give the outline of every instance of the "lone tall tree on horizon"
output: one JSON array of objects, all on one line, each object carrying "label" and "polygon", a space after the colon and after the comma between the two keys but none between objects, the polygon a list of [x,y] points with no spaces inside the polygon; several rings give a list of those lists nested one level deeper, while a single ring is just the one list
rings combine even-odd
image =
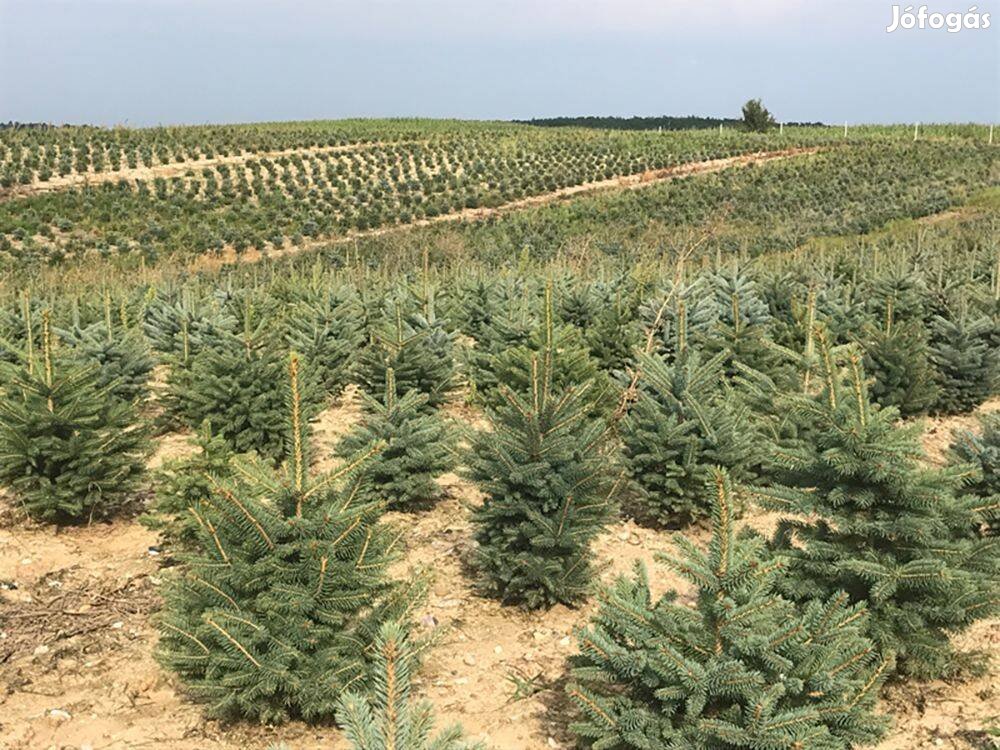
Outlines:
[{"label": "lone tall tree on horizon", "polygon": [[760,98],[748,100],[742,107],[743,123],[747,130],[754,132],[765,132],[777,124],[773,116],[763,105]]}]

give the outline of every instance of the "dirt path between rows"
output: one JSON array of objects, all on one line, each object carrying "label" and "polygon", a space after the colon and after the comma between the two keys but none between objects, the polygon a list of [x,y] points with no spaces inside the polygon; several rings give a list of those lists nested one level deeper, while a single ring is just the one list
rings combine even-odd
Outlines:
[{"label": "dirt path between rows", "polygon": [[[0,746],[1,750],[79,749],[104,750],[265,750],[274,742],[284,741],[290,750],[346,750],[347,744],[337,728],[293,722],[277,728],[242,723],[227,725],[205,720],[198,705],[186,699],[175,680],[152,659],[157,636],[150,617],[159,606],[158,589],[165,574],[155,553],[156,536],[131,519],[59,531],[8,518],[0,527]],[[430,597],[415,617],[420,627],[440,636],[416,678],[415,692],[435,705],[439,726],[460,721],[472,737],[488,739],[492,750],[568,750],[575,745],[566,728],[571,714],[564,697],[567,658],[576,648],[573,631],[593,613],[593,600],[575,610],[560,605],[545,612],[528,613],[476,596],[462,565],[473,546],[468,507],[482,501],[476,488],[453,473],[439,479],[444,496],[434,508],[415,514],[390,513],[387,520],[408,527],[406,565],[434,572]],[[955,639],[959,650],[979,650],[993,663],[982,676],[897,684],[884,691],[881,708],[894,718],[894,728],[876,750],[970,750],[989,747],[988,731],[1000,713],[996,657],[1000,643],[1000,619],[981,621]],[[655,552],[669,548],[679,532],[646,530],[629,521],[617,521],[597,541],[593,549],[606,579],[629,571],[637,560],[649,565],[655,595],[673,587],[689,603],[692,591],[683,579],[654,562]],[[314,432],[317,451],[327,457],[334,442],[360,417],[359,403],[354,389],[319,417]],[[925,446],[936,463],[954,427],[973,426],[973,419],[969,415],[926,422]],[[162,438],[152,464],[189,452],[190,446],[173,434]],[[774,530],[779,514],[752,510],[739,522],[768,534]],[[482,426],[479,413],[458,403],[447,410],[460,424]],[[703,526],[682,532],[697,544],[706,544],[709,534]],[[1000,398],[983,405],[981,411],[1000,409]]]},{"label": "dirt path between rows", "polygon": [[419,219],[404,224],[387,226],[312,239],[295,245],[286,240],[285,247],[271,249],[265,252],[252,248],[238,254],[233,247],[227,245],[219,253],[199,256],[193,260],[190,267],[192,271],[213,270],[223,266],[241,262],[253,263],[263,258],[278,258],[296,254],[319,247],[339,244],[444,223],[481,221],[503,214],[583,195],[614,190],[634,190],[682,178],[719,172],[728,168],[764,163],[797,156],[814,154],[822,151],[822,147],[799,147],[775,151],[746,153],[736,156],[689,163],[565,187],[556,190],[511,201],[500,206],[464,209],[432,217]]},{"label": "dirt path between rows", "polygon": [[240,153],[235,155],[196,159],[180,162],[92,173],[75,173],[67,175],[56,175],[47,180],[0,190],[0,200],[29,196],[40,193],[62,190],[74,187],[85,187],[108,182],[149,180],[182,176],[189,171],[222,165],[232,166],[262,159],[274,159],[293,156],[309,156],[336,153],[347,153],[382,147],[410,145],[427,141],[406,140],[389,142],[378,141],[321,147],[292,148],[274,151]]}]

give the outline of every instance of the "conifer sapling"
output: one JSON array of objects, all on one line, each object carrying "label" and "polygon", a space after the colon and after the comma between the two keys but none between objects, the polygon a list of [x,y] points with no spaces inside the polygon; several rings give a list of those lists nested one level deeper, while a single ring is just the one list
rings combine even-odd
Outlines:
[{"label": "conifer sapling", "polygon": [[938,395],[935,411],[944,414],[956,414],[970,411],[986,400],[993,391],[1000,371],[1000,351],[992,350],[986,343],[991,324],[984,317],[968,320],[961,317],[953,320],[937,315],[932,323],[931,349],[930,358],[936,371]]},{"label": "conifer sapling", "polygon": [[683,537],[678,538],[679,556],[660,559],[694,586],[695,604],[682,604],[673,590],[654,602],[644,566],[638,563],[635,578],[622,578],[600,595],[601,605],[589,627],[578,631],[580,654],[573,659],[572,681],[566,690],[581,716],[571,729],[592,750],[735,750],[739,748],[767,748],[773,750],[843,750],[878,739],[885,722],[872,713],[879,686],[891,670],[891,658],[881,657],[864,633],[865,609],[840,591],[824,601],[810,601],[801,610],[777,593],[778,582],[785,574],[783,558],[772,556],[761,537],[735,534],[732,490],[723,470],[714,473],[713,536],[705,552]]},{"label": "conifer sapling", "polygon": [[484,503],[472,512],[477,548],[475,562],[482,591],[505,602],[516,602],[533,609],[559,603],[574,604],[586,596],[592,577],[590,542],[604,529],[614,511],[614,481],[605,422],[587,416],[589,384],[556,390],[552,381],[556,353],[549,340],[541,358],[532,359],[527,396],[501,385],[502,405],[488,412],[491,428],[474,437],[467,473],[485,495]]},{"label": "conifer sapling", "polygon": [[197,542],[203,503],[209,498],[218,482],[232,475],[230,464],[233,454],[227,442],[212,432],[210,422],[206,421],[190,442],[196,450],[190,455],[168,461],[158,473],[155,496],[148,513],[140,519],[147,527],[158,532],[163,546],[172,553],[190,550]]},{"label": "conifer sapling", "polygon": [[48,311],[43,315],[41,352],[26,355],[20,364],[0,362],[2,390],[0,394],[0,483],[13,491],[16,500],[32,518],[60,522],[71,522],[112,514],[136,489],[145,472],[145,461],[150,445],[132,404],[111,396],[114,380],[102,386],[98,365],[80,363],[76,357],[62,356],[55,346]]},{"label": "conifer sapling", "polygon": [[881,406],[895,406],[904,417],[925,413],[935,404],[938,394],[934,370],[929,361],[927,338],[920,321],[907,321],[895,323],[889,310],[885,328],[869,328],[862,340],[865,356],[864,360],[865,370],[873,377],[872,396]]},{"label": "conifer sapling", "polygon": [[635,400],[621,424],[624,463],[635,497],[629,508],[641,522],[664,526],[684,524],[710,513],[704,488],[714,466],[724,466],[736,481],[745,482],[753,476],[756,435],[746,407],[739,403],[724,381],[724,352],[703,362],[695,349],[683,348],[669,365],[657,354],[640,354],[636,363],[641,374]]},{"label": "conifer sapling", "polygon": [[436,499],[441,490],[434,479],[454,467],[454,448],[447,424],[436,410],[425,412],[427,396],[414,390],[398,397],[393,369],[389,368],[386,373],[386,385],[382,400],[364,394],[364,415],[360,424],[339,443],[336,449],[337,456],[346,459],[371,444],[380,443],[385,447],[368,462],[365,490],[394,509],[413,509]]},{"label": "conifer sapling", "polygon": [[859,356],[851,351],[845,377],[822,342],[824,389],[819,393],[790,396],[785,406],[812,423],[812,445],[787,447],[774,451],[783,468],[782,486],[755,489],[754,495],[767,508],[794,514],[780,524],[773,544],[789,558],[790,573],[781,591],[799,602],[845,590],[854,602],[867,601],[871,616],[870,634],[881,649],[896,653],[902,671],[923,676],[937,676],[953,666],[948,636],[996,610],[1000,599],[997,584],[998,559],[995,541],[976,539],[969,532],[981,523],[980,499],[961,496],[961,484],[968,474],[967,466],[933,468],[925,465],[919,439],[920,425],[898,425],[898,411],[871,404]]},{"label": "conifer sapling", "polygon": [[978,434],[971,430],[961,430],[956,432],[954,441],[951,447],[951,456],[954,461],[971,466],[977,470],[977,476],[967,485],[966,490],[983,501],[976,506],[982,514],[985,522],[984,530],[991,535],[1000,537],[1000,410],[984,414],[979,417],[980,430]]},{"label": "conifer sapling", "polygon": [[373,333],[369,344],[359,358],[357,369],[357,382],[367,393],[383,393],[386,385],[388,369],[393,369],[397,395],[402,396],[412,389],[426,395],[425,410],[439,407],[448,401],[454,388],[456,371],[452,337],[436,317],[414,314],[408,318],[404,317],[401,306],[397,304],[393,322]]},{"label": "conifer sapling", "polygon": [[333,473],[317,477],[309,474],[308,426],[303,417],[298,378],[298,359],[292,356],[289,371],[288,457],[283,470],[259,460],[235,461],[232,478],[217,481],[200,510],[197,552],[184,558],[187,569],[165,585],[165,607],[159,619],[161,663],[178,674],[190,694],[206,703],[210,716],[278,722],[295,716],[312,721],[333,719],[337,699],[348,688],[364,689],[375,654],[372,645],[383,622],[404,619],[420,597],[421,582],[404,585],[390,579],[387,572],[401,535],[380,522],[381,506],[363,498],[364,463],[380,446],[373,446]]},{"label": "conifer sapling", "polygon": [[[204,349],[191,359],[188,366],[173,368],[169,378],[168,408],[190,428],[198,429],[206,419],[211,422],[214,433],[224,439],[236,453],[255,452],[272,461],[279,460],[288,454],[286,419],[287,409],[287,394],[284,358],[264,340],[226,335],[213,347]],[[318,411],[322,395],[315,373],[308,369],[303,374],[300,399],[303,419],[310,420]]]},{"label": "conifer sapling", "polygon": [[530,397],[532,385],[532,362],[547,358],[546,351],[558,352],[558,357],[548,357],[552,371],[548,376],[554,389],[559,390],[587,385],[587,412],[592,416],[608,415],[613,400],[607,398],[611,390],[609,377],[603,373],[579,329],[567,324],[557,325],[554,319],[552,284],[546,286],[541,321],[530,334],[526,342],[500,351],[490,357],[487,365],[490,377],[478,387],[479,398],[488,407],[497,408],[507,400],[499,387],[485,387],[491,381],[523,397]]},{"label": "conifer sapling", "polygon": [[148,381],[153,369],[154,362],[144,338],[137,331],[130,329],[116,331],[105,323],[97,323],[83,328],[76,326],[68,330],[59,332],[62,340],[73,347],[73,351],[82,363],[98,365],[100,387],[110,386],[110,393],[117,398],[132,403],[142,402],[148,394]]},{"label": "conifer sapling", "polygon": [[415,649],[405,628],[398,623],[388,622],[382,625],[374,645],[373,673],[369,695],[364,695],[352,690],[342,695],[337,705],[336,718],[354,750],[484,750],[483,745],[463,742],[461,726],[449,727],[435,737],[431,737],[434,721],[432,706],[426,701],[415,702],[411,696],[411,680],[417,665]]}]

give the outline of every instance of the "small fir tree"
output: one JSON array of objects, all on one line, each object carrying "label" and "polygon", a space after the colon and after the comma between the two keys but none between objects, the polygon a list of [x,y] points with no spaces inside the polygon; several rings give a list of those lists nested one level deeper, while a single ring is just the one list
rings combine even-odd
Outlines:
[{"label": "small fir tree", "polygon": [[[525,343],[499,352],[491,358],[488,368],[494,382],[503,386],[490,389],[479,386],[478,397],[485,406],[496,409],[507,401],[503,387],[527,399],[532,394],[532,364],[541,358],[547,361],[552,369],[548,376],[554,390],[563,390],[587,384],[587,411],[592,416],[606,416],[614,404],[611,398],[611,380],[600,369],[580,331],[572,325],[556,325],[554,318],[552,284],[547,284],[541,321],[534,329]],[[549,356],[546,352],[559,352],[557,357]]]},{"label": "small fir tree", "polygon": [[604,373],[611,373],[623,370],[632,359],[635,349],[640,342],[632,312],[622,300],[616,299],[610,301],[600,309],[591,325],[585,332],[584,337],[593,358]]},{"label": "small fir tree", "polygon": [[831,336],[825,324],[809,320],[808,334],[802,350],[797,351],[773,344],[776,354],[785,362],[779,370],[786,376],[775,379],[750,368],[738,366],[739,373],[732,381],[741,402],[748,404],[752,414],[755,432],[762,438],[755,454],[761,462],[757,470],[762,484],[779,482],[785,471],[783,456],[788,449],[806,453],[817,450],[817,442],[814,435],[818,427],[809,414],[788,407],[789,394],[815,394],[822,383],[822,361],[843,357],[853,344],[829,345]]},{"label": "small fir tree", "polygon": [[683,342],[687,334],[688,288],[681,284],[670,283],[641,304],[638,313],[638,326],[639,338],[647,344],[646,351],[659,354],[667,361],[672,361],[678,350],[678,345]]},{"label": "small fir tree", "polygon": [[938,399],[934,411],[943,414],[956,414],[970,411],[987,399],[993,391],[1000,365],[1000,351],[989,350],[985,337],[989,330],[989,322],[983,318],[968,320],[961,318],[951,320],[937,315],[932,322],[930,359],[936,370],[938,389]]},{"label": "small fir tree", "polygon": [[497,312],[497,293],[494,281],[481,278],[474,278],[461,283],[456,291],[456,298],[452,298],[450,316],[462,333],[477,342],[483,340],[492,325]]},{"label": "small fir tree", "polygon": [[133,405],[111,396],[112,382],[101,387],[99,367],[82,364],[75,358],[63,356],[55,347],[47,311],[43,316],[40,362],[32,355],[19,364],[1,363],[0,422],[0,483],[13,491],[14,496],[31,518],[59,522],[72,522],[113,514],[136,489],[145,472],[145,460],[150,448],[147,434],[138,422]]},{"label": "small fir tree", "polygon": [[354,354],[361,348],[364,338],[360,323],[361,314],[359,301],[353,291],[345,288],[339,288],[332,290],[322,289],[292,304],[284,320],[284,338],[288,347],[300,354],[318,374],[317,378],[327,395],[338,396],[350,380]]},{"label": "small fir tree", "polygon": [[497,390],[499,382],[496,370],[503,354],[518,347],[527,346],[538,324],[536,315],[523,300],[506,299],[504,304],[492,313],[489,323],[483,327],[475,339],[475,343],[466,353],[466,364],[477,401],[483,402],[484,397],[491,398]]},{"label": "small fir tree", "polygon": [[757,287],[761,298],[767,306],[770,319],[770,337],[773,342],[783,347],[801,351],[807,330],[806,321],[816,317],[816,290],[814,284],[808,283],[797,274],[778,268],[761,268],[757,274]]},{"label": "small fir tree", "polygon": [[986,522],[984,529],[990,536],[1000,536],[1000,412],[991,412],[979,416],[980,430],[979,434],[971,430],[956,430],[954,442],[951,447],[951,457],[954,462],[971,466],[977,470],[977,476],[966,486],[966,490],[983,501],[976,506],[981,510]]},{"label": "small fir tree", "polygon": [[198,516],[198,552],[185,558],[185,571],[168,582],[164,593],[165,607],[159,619],[161,663],[178,674],[191,695],[208,704],[207,713],[220,718],[247,718],[276,723],[296,716],[313,722],[333,718],[337,700],[347,688],[365,688],[374,655],[372,645],[383,623],[403,619],[419,599],[419,584],[403,585],[391,581],[387,572],[401,535],[380,522],[381,506],[363,498],[364,463],[379,447],[373,446],[334,473],[314,478],[308,471],[310,451],[298,380],[298,359],[292,356],[289,371],[288,461],[280,472],[260,460],[236,461],[232,479],[217,482]]},{"label": "small fir tree", "polygon": [[[831,342],[841,344],[852,341],[856,334],[874,321],[879,319],[879,314],[869,314],[863,290],[839,277],[836,276],[822,280],[816,290],[815,319],[822,321]],[[804,325],[804,333],[808,334],[812,329]]]},{"label": "small fir tree", "polygon": [[[983,338],[987,345],[988,350],[993,352],[1000,351],[1000,256],[998,256],[997,267],[994,274],[993,288],[989,297],[981,300],[978,309],[986,320],[986,324]],[[998,374],[994,390],[1000,389],[1000,374]]]},{"label": "small fir tree", "polygon": [[844,590],[854,602],[867,601],[871,612],[871,634],[881,649],[897,653],[903,671],[921,675],[940,675],[950,664],[948,635],[993,612],[997,605],[997,551],[992,543],[971,537],[968,531],[980,522],[973,499],[959,496],[960,483],[968,467],[929,468],[921,464],[920,425],[898,425],[898,411],[871,404],[858,355],[851,353],[845,379],[825,349],[822,354],[824,387],[821,394],[792,396],[785,405],[813,422],[812,445],[775,451],[784,468],[783,486],[756,489],[755,495],[767,508],[796,514],[780,524],[773,543],[790,559],[790,575],[781,589],[798,602]]},{"label": "small fir tree", "polygon": [[912,321],[921,321],[928,322],[927,311],[934,306],[933,299],[929,293],[923,278],[906,267],[892,267],[884,269],[875,269],[877,273],[861,281],[862,296],[868,306],[871,317],[875,319],[883,318],[887,310],[897,322]]},{"label": "small fir tree", "polygon": [[101,387],[109,387],[109,392],[115,397],[131,403],[141,403],[149,393],[148,382],[155,363],[145,339],[138,332],[131,329],[116,331],[105,323],[96,323],[85,327],[76,326],[58,332],[61,340],[72,347],[74,353],[82,363],[92,363],[98,366],[98,382]]},{"label": "small fir tree", "polygon": [[[726,269],[701,277],[692,290],[692,296],[697,299],[690,313],[690,339],[710,355],[726,352],[725,367],[727,375],[734,376],[739,369],[739,365],[752,368],[772,376],[779,376],[781,360],[770,343],[770,328],[773,322],[770,311],[754,279],[741,268]],[[678,332],[685,337],[688,332]]]},{"label": "small fir tree", "polygon": [[872,395],[876,402],[885,407],[896,407],[903,418],[926,413],[936,403],[938,396],[934,370],[929,361],[927,339],[924,327],[919,321],[915,321],[893,324],[890,312],[885,328],[869,327],[861,342],[864,352],[864,368],[873,378]]},{"label": "small fir tree", "polygon": [[199,540],[198,532],[204,512],[204,505],[213,493],[213,488],[231,475],[232,450],[227,442],[219,436],[212,433],[210,422],[206,421],[190,441],[196,449],[191,455],[167,462],[161,469],[157,478],[155,495],[149,511],[141,519],[144,525],[159,533],[162,545],[172,554],[191,550]]},{"label": "small fir tree", "polygon": [[560,320],[583,331],[588,330],[595,322],[606,300],[602,300],[596,292],[594,285],[574,283],[572,278],[566,278],[560,285],[559,293],[558,316]]},{"label": "small fir tree", "polygon": [[393,370],[397,397],[414,390],[426,396],[425,409],[438,408],[448,401],[455,386],[456,368],[454,360],[453,338],[436,317],[417,314],[404,318],[401,305],[397,304],[394,311],[394,321],[373,333],[371,341],[358,360],[357,383],[368,393],[384,393],[389,369]]},{"label": "small fir tree", "polygon": [[611,499],[613,488],[607,432],[604,421],[587,417],[589,384],[557,390],[553,385],[555,350],[550,347],[532,361],[527,396],[501,385],[504,404],[487,412],[492,428],[474,437],[467,474],[485,494],[484,503],[472,512],[478,547],[475,560],[480,588],[488,595],[529,608],[547,607],[556,603],[575,604],[585,596],[592,579],[590,542],[602,531],[615,510]]},{"label": "small fir tree", "polygon": [[683,525],[709,513],[711,508],[706,502],[704,488],[714,466],[725,466],[737,482],[752,480],[758,439],[748,410],[724,384],[724,352],[704,362],[692,349],[684,349],[670,365],[659,355],[639,355],[637,365],[641,374],[636,401],[623,420],[620,429],[625,467],[635,498],[629,506],[640,522],[662,526]]},{"label": "small fir tree", "polygon": [[181,363],[185,363],[204,349],[213,347],[229,335],[235,334],[237,330],[237,319],[215,299],[203,300],[194,299],[186,290],[175,299],[159,296],[153,299],[144,311],[143,326],[146,337],[155,351],[172,356]]},{"label": "small fir tree", "polygon": [[0,362],[17,363],[28,347],[28,341],[33,339],[35,335],[32,324],[32,317],[33,313],[30,298],[25,294],[19,311],[0,306]]},{"label": "small fir tree", "polygon": [[677,540],[681,556],[660,558],[695,587],[695,605],[680,604],[673,590],[654,602],[644,566],[639,563],[634,578],[622,578],[601,594],[601,605],[589,627],[578,632],[581,653],[574,658],[568,694],[580,711],[580,719],[571,728],[584,743],[595,750],[635,750],[768,748],[774,750],[843,750],[878,739],[886,721],[872,713],[880,685],[891,670],[891,659],[879,656],[873,643],[864,636],[865,610],[842,591],[824,601],[810,601],[800,609],[777,593],[778,583],[785,574],[785,560],[773,556],[759,536],[734,534],[733,493],[722,470],[715,473],[713,538],[704,552],[682,536]]},{"label": "small fir tree", "polygon": [[426,701],[414,702],[411,696],[411,679],[418,665],[414,647],[405,628],[397,623],[384,623],[374,644],[374,660],[370,694],[364,695],[351,691],[341,696],[336,709],[336,720],[342,727],[352,750],[388,750],[395,748],[402,750],[485,750],[481,743],[470,744],[464,741],[462,727],[453,725],[432,739],[434,720],[432,705]]},{"label": "small fir tree", "polygon": [[[225,440],[236,453],[255,452],[272,461],[279,460],[288,454],[286,418],[287,391],[281,385],[286,383],[284,358],[264,342],[227,335],[216,346],[203,350],[191,359],[188,366],[173,368],[168,379],[169,392],[165,401],[167,408],[191,429],[197,429],[206,420],[211,422],[214,433]],[[313,372],[304,373],[301,394],[303,420],[310,421],[319,410],[322,394]]]},{"label": "small fir tree", "polygon": [[385,447],[368,463],[365,491],[394,509],[411,510],[436,499],[441,491],[434,478],[454,468],[454,445],[448,425],[437,411],[425,412],[427,395],[412,390],[401,397],[397,396],[393,369],[389,368],[386,373],[386,387],[381,401],[364,394],[365,412],[362,422],[337,445],[336,454],[345,460],[372,443],[382,443]]},{"label": "small fir tree", "polygon": [[772,320],[771,312],[760,286],[746,267],[732,266],[699,276],[688,291],[688,297],[693,301],[689,317],[692,335],[710,331],[713,325],[721,322],[728,326],[768,326]]}]

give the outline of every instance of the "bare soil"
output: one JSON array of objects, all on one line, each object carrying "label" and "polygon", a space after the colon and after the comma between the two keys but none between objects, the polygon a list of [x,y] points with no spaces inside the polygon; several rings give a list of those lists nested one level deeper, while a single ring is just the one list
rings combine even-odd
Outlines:
[{"label": "bare soil", "polygon": [[[0,747],[4,750],[68,749],[261,750],[280,740],[292,750],[344,749],[347,745],[335,727],[226,725],[206,720],[151,656],[157,638],[149,619],[158,606],[157,588],[165,575],[155,548],[157,538],[132,519],[61,530],[30,524],[10,512],[0,528]],[[407,525],[410,545],[405,565],[434,575],[429,599],[418,615],[419,627],[437,632],[440,642],[427,657],[416,690],[434,703],[440,724],[461,722],[471,736],[487,739],[495,750],[537,750],[573,747],[566,729],[569,712],[562,692],[568,655],[574,650],[573,629],[586,621],[594,605],[529,614],[476,596],[462,570],[472,545],[467,508],[481,500],[476,489],[452,473],[440,479],[445,497],[432,509],[418,514],[391,513],[388,521]],[[984,675],[953,680],[893,685],[886,691],[882,707],[895,717],[895,728],[877,750],[996,748],[984,730],[1000,723],[1000,680],[996,662],[1000,640],[1000,620],[981,622],[955,639],[960,649],[980,651]],[[649,565],[657,592],[676,587],[683,599],[692,593],[683,581],[654,564],[655,552],[670,548],[674,532],[647,530],[629,522],[618,522],[595,543],[604,579],[629,571],[637,560]],[[341,403],[325,412],[317,422],[316,443],[322,455],[358,416],[357,398],[351,392]],[[927,433],[926,446],[939,461],[953,425],[973,426],[969,417],[933,421]],[[153,460],[157,464],[190,449],[182,438],[166,436]],[[752,511],[743,522],[765,532],[773,528],[777,515]],[[463,422],[479,419],[474,410],[458,405],[450,414]],[[707,529],[697,527],[683,532],[700,544],[708,539]],[[1000,408],[998,399],[983,408]]]},{"label": "bare soil", "polygon": [[986,401],[975,413],[944,417],[931,417],[924,420],[924,448],[928,458],[932,463],[941,464],[946,461],[949,447],[953,441],[953,432],[958,431],[978,431],[979,425],[977,413],[1000,410],[1000,397],[995,397]]}]

